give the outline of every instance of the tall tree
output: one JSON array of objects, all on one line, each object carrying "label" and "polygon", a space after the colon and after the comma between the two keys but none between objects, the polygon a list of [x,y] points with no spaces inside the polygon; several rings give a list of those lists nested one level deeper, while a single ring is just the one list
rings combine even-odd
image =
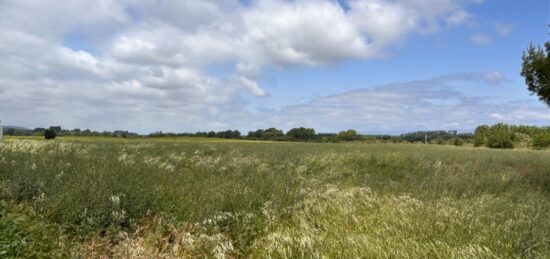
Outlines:
[{"label": "tall tree", "polygon": [[550,107],[550,41],[545,43],[544,48],[537,46],[530,46],[523,54],[523,61],[521,74],[524,78],[530,92],[537,95],[541,101]]},{"label": "tall tree", "polygon": [[288,131],[286,134],[288,137],[294,140],[301,140],[306,141],[311,139],[315,137],[315,130],[312,128],[307,128],[301,127],[299,128],[294,128]]}]

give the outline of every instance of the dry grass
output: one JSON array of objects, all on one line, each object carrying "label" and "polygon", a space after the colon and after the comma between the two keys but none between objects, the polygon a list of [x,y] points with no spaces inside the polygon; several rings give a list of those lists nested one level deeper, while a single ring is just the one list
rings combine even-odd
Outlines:
[{"label": "dry grass", "polygon": [[255,258],[503,258],[550,258],[550,152],[544,151],[475,149],[444,146],[393,144],[319,144],[229,141],[211,141],[185,138],[159,139],[61,138],[55,141],[12,139],[0,143],[0,255],[12,257],[153,258],[234,258],[251,256]]}]

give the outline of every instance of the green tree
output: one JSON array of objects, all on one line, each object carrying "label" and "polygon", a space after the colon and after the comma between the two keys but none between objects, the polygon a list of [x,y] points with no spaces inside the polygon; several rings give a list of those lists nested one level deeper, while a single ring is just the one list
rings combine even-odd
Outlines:
[{"label": "green tree", "polygon": [[513,148],[513,134],[510,128],[510,126],[502,123],[498,123],[490,127],[490,132],[486,143],[489,148],[502,148],[506,149]]},{"label": "green tree", "polygon": [[541,133],[536,135],[532,138],[532,146],[535,148],[545,148],[550,147],[550,133],[545,133],[547,134]]},{"label": "green tree", "polygon": [[44,135],[45,139],[55,139],[57,135],[55,130],[51,129],[48,129],[44,131]]},{"label": "green tree", "polygon": [[477,147],[485,145],[487,142],[488,137],[490,129],[491,128],[487,125],[480,125],[475,129],[474,138],[474,146]]},{"label": "green tree", "polygon": [[452,139],[452,144],[456,146],[460,146],[464,145],[464,140],[462,138],[456,137]]},{"label": "green tree", "polygon": [[523,54],[523,61],[521,74],[525,79],[528,89],[532,94],[536,94],[540,100],[550,107],[550,41],[545,43],[544,48],[531,45]]},{"label": "green tree", "polygon": [[314,138],[315,136],[315,130],[312,128],[307,128],[302,127],[298,128],[294,128],[290,130],[286,133],[286,136],[290,138],[290,139],[297,140],[307,141]]},{"label": "green tree", "polygon": [[350,129],[351,130],[341,131],[338,134],[338,138],[342,141],[352,141],[357,140],[360,138],[356,130]]}]

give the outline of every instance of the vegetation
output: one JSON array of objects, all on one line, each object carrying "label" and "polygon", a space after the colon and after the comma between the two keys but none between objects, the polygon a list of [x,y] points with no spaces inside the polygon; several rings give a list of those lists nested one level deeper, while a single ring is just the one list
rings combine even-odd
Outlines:
[{"label": "vegetation", "polygon": [[55,131],[51,129],[47,129],[49,130],[45,130],[44,135],[45,139],[55,139],[57,135]]},{"label": "vegetation", "polygon": [[403,141],[412,142],[426,142],[424,141],[431,142],[436,140],[439,142],[449,141],[450,140],[461,139],[463,142],[471,140],[473,138],[473,134],[469,133],[459,133],[456,131],[446,131],[440,130],[438,131],[420,131],[402,134],[401,133],[400,137]]},{"label": "vegetation", "polygon": [[475,129],[474,146],[486,146],[492,148],[512,148],[516,146],[530,147],[538,149],[550,147],[550,127],[539,127],[518,125],[520,126],[499,123],[491,126],[485,125],[481,125]]},{"label": "vegetation", "polygon": [[286,134],[287,137],[292,140],[304,141],[308,141],[314,139],[316,134],[315,135],[315,130],[311,128],[307,128],[302,127],[298,128],[294,128],[288,131]]},{"label": "vegetation", "polygon": [[544,149],[550,147],[550,127],[544,127],[507,125],[500,123],[492,126],[482,125],[475,129],[475,133],[459,133],[455,131],[421,131],[405,133],[398,136],[382,135],[362,135],[353,129],[342,131],[336,134],[330,133],[316,133],[315,129],[302,127],[289,129],[285,134],[283,130],[275,128],[261,129],[249,132],[245,137],[237,130],[232,130],[189,133],[170,133],[156,132],[145,136],[125,131],[105,132],[101,133],[88,130],[82,131],[78,129],[72,130],[67,130],[57,126],[53,126],[48,129],[38,128],[32,131],[21,128],[10,127],[4,131],[6,136],[45,136],[46,132],[50,138],[54,134],[58,136],[103,136],[123,138],[164,138],[185,137],[208,138],[238,139],[259,140],[305,142],[337,143],[344,142],[387,143],[417,143],[444,144],[459,146],[472,144],[476,147],[484,146],[492,148],[511,148],[518,147],[523,148]]},{"label": "vegetation", "polygon": [[360,137],[358,133],[355,130],[351,129],[350,130],[342,131],[339,132],[337,136],[338,139],[342,141],[354,141],[359,139]]},{"label": "vegetation", "polygon": [[543,48],[536,46],[537,47],[531,45],[523,54],[523,61],[521,75],[525,78],[525,82],[530,92],[537,95],[539,99],[550,107],[550,42],[546,42]]},{"label": "vegetation", "polygon": [[550,258],[550,153],[546,151],[480,149],[435,145],[282,143],[201,138],[82,138],[61,136],[54,141],[30,140],[9,138],[0,144],[0,257],[146,258],[193,257],[310,258],[315,257],[344,258]]},{"label": "vegetation", "polygon": [[9,136],[45,136],[45,132],[49,130],[53,131],[59,136],[102,136],[121,137],[138,136],[138,134],[126,131],[112,131],[114,132],[104,131],[102,132],[92,131],[88,129],[84,130],[76,129],[71,130],[63,129],[59,126],[51,126],[49,129],[43,128],[28,129],[20,127],[11,127],[7,126],[9,127],[4,127],[4,135]]}]

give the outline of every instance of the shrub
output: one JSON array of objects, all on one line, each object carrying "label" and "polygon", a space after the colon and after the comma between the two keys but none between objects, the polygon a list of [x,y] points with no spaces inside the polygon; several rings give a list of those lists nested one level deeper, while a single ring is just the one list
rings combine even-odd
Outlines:
[{"label": "shrub", "polygon": [[44,135],[45,139],[55,139],[57,135],[55,131],[51,129],[47,129],[46,131],[45,129]]},{"label": "shrub", "polygon": [[513,148],[513,143],[510,136],[509,135],[500,133],[501,134],[496,134],[489,136],[489,137],[487,141],[487,146],[490,148],[498,148],[509,149]]},{"label": "shrub", "polygon": [[359,134],[355,130],[351,129],[350,130],[342,131],[339,132],[337,136],[342,141],[352,141],[359,140],[360,138]]},{"label": "shrub", "polygon": [[505,148],[503,149],[513,148],[514,135],[512,131],[510,126],[502,123],[501,123],[490,126],[484,125],[480,126],[475,130],[474,145],[476,147],[484,145],[491,148]]},{"label": "shrub", "polygon": [[550,134],[538,134],[533,137],[531,141],[532,141],[532,147],[537,148],[545,148],[550,147]]},{"label": "shrub", "polygon": [[445,140],[443,138],[439,137],[435,139],[434,138],[433,143],[441,145],[445,144]]},{"label": "shrub", "polygon": [[477,147],[485,145],[487,142],[487,138],[490,127],[486,125],[481,125],[476,128],[474,135],[474,146]]},{"label": "shrub", "polygon": [[286,133],[286,136],[293,140],[296,140],[307,141],[314,138],[315,136],[315,130],[312,128],[307,128],[301,127],[299,128],[294,128],[290,130]]},{"label": "shrub", "polygon": [[454,138],[452,142],[453,145],[458,146],[462,146],[464,144],[464,140],[460,138]]}]

